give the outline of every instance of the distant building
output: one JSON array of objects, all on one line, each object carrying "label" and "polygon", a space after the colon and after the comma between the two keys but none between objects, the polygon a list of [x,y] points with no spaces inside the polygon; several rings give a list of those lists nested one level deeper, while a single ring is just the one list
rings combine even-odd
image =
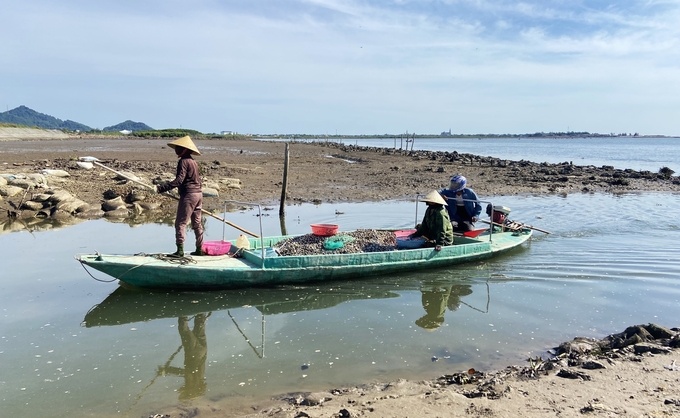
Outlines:
[{"label": "distant building", "polygon": [[119,131],[119,132],[124,135],[128,135],[132,133],[132,131],[128,130],[123,130]]},{"label": "distant building", "polygon": [[231,135],[235,133],[234,131],[221,131],[220,134],[223,135]]},{"label": "distant building", "polygon": [[444,136],[452,136],[451,129],[447,130],[449,131],[444,131],[439,135]]}]

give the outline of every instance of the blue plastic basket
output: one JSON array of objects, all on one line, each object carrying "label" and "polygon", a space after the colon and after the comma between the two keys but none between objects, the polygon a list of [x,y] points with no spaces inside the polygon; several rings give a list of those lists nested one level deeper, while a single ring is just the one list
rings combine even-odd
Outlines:
[{"label": "blue plastic basket", "polygon": [[415,238],[411,239],[405,238],[397,238],[396,240],[398,248],[405,249],[412,249],[419,248],[423,247],[426,242],[426,238]]}]

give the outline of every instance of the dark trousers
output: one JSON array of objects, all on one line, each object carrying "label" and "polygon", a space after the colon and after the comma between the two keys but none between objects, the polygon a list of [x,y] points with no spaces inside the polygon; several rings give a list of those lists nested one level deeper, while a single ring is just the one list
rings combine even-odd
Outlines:
[{"label": "dark trousers", "polygon": [[175,223],[176,235],[176,244],[183,244],[185,240],[185,231],[187,223],[190,221],[196,238],[196,248],[198,249],[202,248],[203,240],[203,229],[201,220],[202,216],[201,212],[202,208],[202,193],[192,193],[180,196]]}]

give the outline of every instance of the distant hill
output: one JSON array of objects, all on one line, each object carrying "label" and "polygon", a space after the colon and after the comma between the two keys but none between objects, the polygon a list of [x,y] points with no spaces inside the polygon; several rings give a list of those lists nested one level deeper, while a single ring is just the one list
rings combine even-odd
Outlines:
[{"label": "distant hill", "polygon": [[64,121],[60,119],[41,113],[35,111],[23,105],[14,109],[0,113],[0,122],[26,126],[31,127],[37,127],[47,129],[55,129],[86,132],[92,129],[88,126],[69,120]]},{"label": "distant hill", "polygon": [[103,132],[119,132],[124,130],[132,132],[143,131],[151,131],[154,129],[149,126],[143,123],[139,122],[135,122],[130,120],[127,120],[123,122],[116,125],[111,126],[103,128]]}]

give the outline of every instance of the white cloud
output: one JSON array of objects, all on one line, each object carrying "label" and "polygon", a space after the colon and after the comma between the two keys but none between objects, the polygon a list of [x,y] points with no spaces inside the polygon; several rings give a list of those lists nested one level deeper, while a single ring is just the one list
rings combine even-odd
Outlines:
[{"label": "white cloud", "polygon": [[[524,132],[559,130],[545,126],[565,118],[588,120],[584,131],[644,131],[643,125],[661,133],[680,134],[680,126],[670,114],[669,106],[678,106],[680,87],[677,81],[680,7],[677,2],[633,2],[601,8],[595,2],[529,1],[392,1],[313,0],[269,2],[255,0],[174,2],[28,2],[13,2],[0,16],[0,54],[9,65],[0,65],[0,94],[11,107],[21,105],[100,128],[127,119],[139,120],[156,127],[186,126],[209,132],[230,129],[246,132],[323,132],[333,128],[345,133],[436,132],[449,127],[458,132]],[[592,107],[618,109],[609,113],[581,111]]]}]

